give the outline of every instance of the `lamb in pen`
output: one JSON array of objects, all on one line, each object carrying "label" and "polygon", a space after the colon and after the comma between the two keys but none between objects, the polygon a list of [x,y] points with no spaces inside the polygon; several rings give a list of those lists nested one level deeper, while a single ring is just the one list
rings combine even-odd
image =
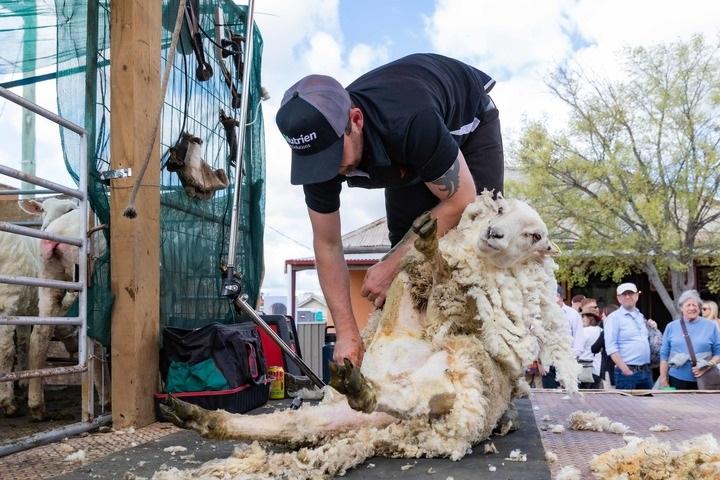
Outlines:
[{"label": "lamb in pen", "polygon": [[[50,240],[40,240],[40,253],[39,277],[47,279],[74,281],[75,266],[80,260],[78,247]],[[44,367],[50,342],[54,335],[62,340],[68,352],[73,354],[78,352],[78,327],[70,325],[35,325],[31,333],[28,357],[29,370],[37,370]],[[63,317],[77,298],[77,293],[60,289],[40,287],[38,297],[38,314],[44,317]],[[77,237],[81,235],[81,210],[73,209],[51,222],[46,228],[46,232],[68,237]],[[28,406],[30,415],[38,421],[48,417],[45,404],[42,377],[29,379],[28,394]],[[110,400],[110,390],[109,381],[103,379],[109,379],[108,365],[101,361],[97,356],[93,355],[94,369],[94,382],[104,406],[109,408]],[[94,350],[102,352],[102,347],[98,342],[94,342]],[[99,248],[104,249],[104,241]]]},{"label": "lamb in pen", "polygon": [[[262,415],[235,415],[222,411],[210,411],[172,398],[161,409],[177,425],[194,429],[207,438],[254,441],[250,448],[238,448],[231,458],[211,461],[194,470],[158,472],[154,478],[325,478],[341,474],[372,456],[462,458],[473,445],[488,437],[495,430],[502,434],[518,426],[512,413],[511,400],[527,392],[523,371],[536,357],[557,367],[558,377],[571,391],[576,389],[578,368],[561,323],[562,312],[554,301],[555,288],[553,250],[544,224],[533,208],[517,200],[494,199],[486,191],[467,207],[458,226],[437,242],[435,221],[427,214],[418,218],[412,227],[419,237],[387,295],[384,308],[375,312],[362,336],[367,350],[360,370],[348,363],[334,368],[334,377],[321,404]],[[293,451],[275,453],[261,447],[258,441],[288,445]]]},{"label": "lamb in pen", "polygon": [[[40,268],[39,249],[39,239],[0,231],[0,274],[10,276],[36,277]],[[27,365],[27,350],[30,334],[30,326],[0,325],[0,374],[16,370],[24,370]],[[23,316],[35,316],[38,311],[38,287],[0,283],[0,317]],[[24,212],[40,217],[43,231],[54,220],[71,210],[78,208],[74,200],[51,197],[41,202],[34,200],[19,200],[18,205]],[[19,410],[14,396],[13,382],[0,382],[0,412],[8,416],[15,416]]]}]

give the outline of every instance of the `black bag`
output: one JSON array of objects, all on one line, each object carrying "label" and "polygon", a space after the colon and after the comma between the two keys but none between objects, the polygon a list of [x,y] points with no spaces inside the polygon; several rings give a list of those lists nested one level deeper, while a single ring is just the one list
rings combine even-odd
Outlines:
[{"label": "black bag", "polygon": [[[720,371],[715,365],[711,368],[708,368],[701,376],[696,377],[697,385],[699,390],[720,390]],[[693,368],[697,363],[697,359],[684,321],[681,317],[680,322],[688,349],[688,350]]]},{"label": "black bag", "polygon": [[160,358],[160,369],[163,382],[167,381],[168,370],[172,362],[181,362],[193,365],[212,358],[232,389],[244,385],[265,385],[267,371],[260,336],[254,324],[244,323],[226,325],[218,323],[213,323],[204,327],[193,330],[171,327],[163,329],[163,345]]}]

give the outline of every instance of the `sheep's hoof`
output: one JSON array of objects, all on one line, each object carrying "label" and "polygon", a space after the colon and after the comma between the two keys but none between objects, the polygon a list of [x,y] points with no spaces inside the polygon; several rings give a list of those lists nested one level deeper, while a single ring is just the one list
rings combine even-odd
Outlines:
[{"label": "sheep's hoof", "polygon": [[46,410],[43,405],[38,406],[33,406],[29,407],[29,414],[30,418],[34,421],[43,421],[49,418]]},{"label": "sheep's hoof", "polygon": [[196,405],[183,401],[171,396],[169,396],[164,402],[159,405],[160,410],[164,418],[181,428],[194,430],[205,436],[210,434],[213,428],[209,416],[210,412]]},{"label": "sheep's hoof", "polygon": [[6,417],[16,417],[21,415],[21,413],[17,407],[14,403],[10,403],[12,404],[5,405],[0,407],[0,413],[1,413]]},{"label": "sheep's hoof", "polygon": [[367,413],[374,411],[377,401],[375,393],[372,387],[365,379],[361,373],[359,368],[354,367],[350,361],[346,358],[343,366],[332,362],[330,364],[331,373],[330,386],[347,397],[350,408]]},{"label": "sheep's hoof", "polygon": [[430,212],[425,212],[414,221],[412,225],[413,232],[419,236],[415,241],[415,248],[429,258],[433,257],[437,251],[438,245],[436,231],[437,233],[437,221],[430,214]]},{"label": "sheep's hoof", "polygon": [[518,430],[520,426],[519,414],[514,404],[511,403],[507,410],[503,414],[499,420],[493,432],[495,435],[503,436],[512,431]]}]

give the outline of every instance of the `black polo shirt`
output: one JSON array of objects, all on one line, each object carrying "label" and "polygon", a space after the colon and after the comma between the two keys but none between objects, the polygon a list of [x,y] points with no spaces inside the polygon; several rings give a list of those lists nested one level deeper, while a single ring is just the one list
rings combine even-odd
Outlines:
[{"label": "black polo shirt", "polygon": [[472,131],[482,122],[484,112],[489,100],[487,93],[496,83],[488,75],[462,62],[436,54],[413,54],[373,70],[359,78],[347,87],[353,103],[362,110],[364,116],[363,139],[363,157],[354,176],[340,175],[326,182],[304,185],[306,203],[309,208],[320,213],[330,213],[339,209],[342,183],[346,181],[350,187],[375,188],[386,188],[436,180],[448,170],[457,157],[459,149]]}]

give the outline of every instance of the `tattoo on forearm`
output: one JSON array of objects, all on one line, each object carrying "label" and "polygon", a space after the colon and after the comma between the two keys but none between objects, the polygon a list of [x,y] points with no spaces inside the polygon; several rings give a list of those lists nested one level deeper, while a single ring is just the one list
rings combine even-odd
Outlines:
[{"label": "tattoo on forearm", "polygon": [[433,184],[438,186],[442,192],[446,192],[448,198],[452,197],[457,192],[459,185],[460,162],[458,157],[456,159],[450,168],[441,176],[437,179],[431,182]]}]

